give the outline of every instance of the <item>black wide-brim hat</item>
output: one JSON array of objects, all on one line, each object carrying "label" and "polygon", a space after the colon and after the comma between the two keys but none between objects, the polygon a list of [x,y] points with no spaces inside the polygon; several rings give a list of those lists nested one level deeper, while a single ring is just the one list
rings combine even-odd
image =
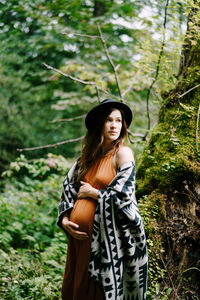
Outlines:
[{"label": "black wide-brim hat", "polygon": [[107,108],[115,108],[120,110],[123,111],[124,115],[125,123],[126,121],[127,129],[130,125],[132,120],[132,112],[130,108],[125,104],[112,99],[105,99],[99,104],[88,112],[85,119],[85,124],[87,128],[88,129],[93,128],[91,127],[95,126],[96,121],[102,114]]}]

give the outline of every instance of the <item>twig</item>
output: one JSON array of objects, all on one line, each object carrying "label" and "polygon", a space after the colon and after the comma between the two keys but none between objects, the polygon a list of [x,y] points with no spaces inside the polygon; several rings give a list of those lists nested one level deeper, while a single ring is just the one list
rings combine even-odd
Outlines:
[{"label": "twig", "polygon": [[[120,66],[120,64],[119,63],[116,67],[110,55],[106,42],[104,38],[99,24],[97,24],[97,27],[99,32],[99,36],[82,34],[78,33],[73,33],[71,34],[75,35],[88,38],[93,38],[93,39],[97,38],[101,39],[106,55],[108,60],[112,67],[114,71],[116,81],[120,97],[120,100],[119,98],[115,96],[113,96],[122,102],[124,102],[124,98],[121,89],[118,74],[117,72]],[[104,90],[100,88],[96,85],[96,87],[95,85],[97,93],[100,103],[99,90],[100,90],[112,96],[111,94]],[[68,34],[66,33],[64,32],[64,34]],[[125,94],[127,93],[126,91]]]},{"label": "twig", "polygon": [[127,130],[130,135],[134,137],[139,137],[143,138],[144,136],[144,134],[138,133],[132,133],[130,129]]},{"label": "twig", "polygon": [[122,93],[122,97],[124,98],[127,93],[132,89],[132,86],[135,81],[135,79],[137,75],[140,70],[141,69],[138,69],[133,78],[128,88]]},{"label": "twig", "polygon": [[95,85],[95,87],[98,98],[99,104],[101,101],[100,96],[99,89],[97,85]]},{"label": "twig", "polygon": [[197,115],[197,119],[196,134],[196,146],[197,156],[199,151],[198,146],[198,134],[199,122],[200,108],[200,103],[199,106]]},{"label": "twig", "polygon": [[144,141],[141,139],[132,140],[129,136],[129,139],[131,143],[131,144],[138,143]]},{"label": "twig", "polygon": [[[168,271],[167,273],[168,277],[171,283],[172,287],[174,293],[177,298],[175,299],[180,299],[177,293],[177,290],[176,290],[172,279]],[[160,252],[160,257],[162,262],[164,266],[166,271],[167,271],[167,267],[165,263],[161,253]]]},{"label": "twig", "polygon": [[99,24],[97,24],[97,26],[101,40],[103,44],[106,55],[114,71],[116,81],[120,97],[122,103],[123,101],[124,103],[124,99],[123,98],[121,89],[119,80],[117,71],[119,67],[119,65],[115,66],[115,65],[111,57],[108,49],[107,46],[106,42],[104,38]]},{"label": "twig", "polygon": [[[120,84],[117,72],[120,66],[119,63],[116,67],[111,57],[104,38],[99,24],[97,24],[97,29],[98,27],[99,34],[98,38],[100,38],[103,44],[104,49],[108,60],[112,67],[114,71],[116,81],[120,97],[120,100],[118,97],[111,94],[105,90],[99,87],[95,82],[85,81],[72,76],[44,63],[42,64],[48,69],[50,69],[74,81],[87,85],[93,85],[95,86],[99,102],[100,102],[100,95],[99,91],[103,91],[105,93],[110,95],[115,98],[116,98],[122,102],[124,102],[124,95],[128,92],[129,92],[132,86],[132,82],[131,84],[126,91],[122,94],[121,87],[120,89]],[[27,151],[39,149],[44,148],[55,147],[61,144],[63,144],[71,141],[75,141],[78,139],[73,139],[75,140],[71,140],[65,141],[51,145],[48,145],[31,148],[17,149],[19,151]],[[79,117],[64,119],[57,120],[53,120],[52,123],[66,121],[73,121],[74,119],[78,119],[84,116],[79,116]],[[143,141],[145,139],[144,135],[140,134],[135,134],[128,130],[128,133],[134,137],[142,137]],[[74,34],[80,36],[92,38],[97,38],[97,36],[84,35],[80,34]],[[129,138],[131,143],[134,143],[142,141],[138,139],[136,140],[131,140],[129,136]],[[136,76],[139,70],[138,70],[135,76],[134,77]]]},{"label": "twig", "polygon": [[191,270],[196,270],[200,272],[200,269],[196,267],[191,267],[187,269],[182,272],[184,273]]},{"label": "twig", "polygon": [[91,85],[95,86],[96,89],[99,102],[100,102],[100,98],[99,91],[101,91],[106,94],[112,97],[118,99],[116,100],[121,100],[120,98],[112,94],[98,86],[97,85],[95,82],[91,81],[92,82],[88,81],[85,81],[78,78],[72,76],[63,72],[58,69],[55,68],[51,66],[46,64],[47,63],[43,63],[44,66],[48,69],[55,71],[55,72],[60,74],[72,80],[80,83],[86,85]]},{"label": "twig", "polygon": [[192,191],[188,189],[185,189],[189,192],[188,193],[180,192],[177,191],[176,193],[183,195],[187,195],[188,197],[188,195],[192,197],[193,199],[199,203],[200,203],[199,199],[198,199]]},{"label": "twig", "polygon": [[[169,1],[170,0],[167,0],[166,3],[165,7],[165,11],[163,27],[163,39],[161,47],[159,54],[158,60],[156,66],[156,73],[154,78],[148,90],[146,98],[146,106],[148,122],[148,130],[150,130],[151,124],[150,116],[149,103],[150,94],[152,89],[154,85],[157,80],[159,74],[161,58],[162,58],[164,48],[165,44],[165,34],[166,24],[167,16],[167,12]],[[148,132],[147,130],[145,137],[147,136]]]},{"label": "twig", "polygon": [[133,88],[131,92],[135,98],[142,104],[143,104],[143,100],[141,98],[134,90]]},{"label": "twig", "polygon": [[67,122],[79,119],[83,118],[87,115],[85,114],[83,115],[71,118],[63,119],[57,119],[50,121],[50,123],[65,122]]},{"label": "twig", "polygon": [[56,147],[60,145],[72,142],[74,142],[82,140],[85,137],[83,136],[73,139],[71,139],[63,141],[53,144],[52,144],[41,146],[29,148],[18,149],[16,150],[20,152],[25,151],[29,151],[41,149],[53,147]]},{"label": "twig", "polygon": [[77,33],[73,33],[75,32],[71,33],[63,32],[63,34],[70,35],[70,34],[82,37],[90,38],[95,39],[100,39],[100,36],[90,35],[83,34]]},{"label": "twig", "polygon": [[165,227],[165,233],[167,238],[167,242],[169,251],[169,259],[168,257],[167,262],[165,266],[166,266],[167,269],[168,264],[172,263],[172,259],[174,251],[175,244],[173,242],[172,244],[172,248],[171,248],[169,240],[168,231]]},{"label": "twig", "polygon": [[118,64],[115,68],[115,69],[117,72],[120,67],[120,64]]},{"label": "twig", "polygon": [[60,70],[53,67],[43,62],[42,64],[48,69],[50,69],[72,80],[80,83],[86,85],[94,85],[95,87],[96,83],[95,82],[85,81],[72,76],[61,71]]},{"label": "twig", "polygon": [[[118,99],[116,100],[120,100],[120,98],[105,90],[96,85],[95,87],[99,94],[99,91],[101,91],[106,94],[112,97],[113,98]],[[100,99],[98,99],[99,101],[100,103]]]},{"label": "twig", "polygon": [[194,87],[190,89],[178,97],[180,98],[184,96],[188,93],[197,88],[200,87],[200,84],[199,84]]}]

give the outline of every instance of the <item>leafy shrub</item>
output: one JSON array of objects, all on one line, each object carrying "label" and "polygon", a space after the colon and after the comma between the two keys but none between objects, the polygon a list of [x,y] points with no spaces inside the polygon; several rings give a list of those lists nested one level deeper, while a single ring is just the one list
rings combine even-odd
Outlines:
[{"label": "leafy shrub", "polygon": [[0,225],[0,242],[1,246],[0,253],[1,260],[0,261],[1,276],[0,283],[0,298],[13,300],[17,299],[59,299],[67,247],[67,240],[64,234],[56,227],[57,211],[57,207],[60,197],[62,182],[65,174],[71,163],[62,157],[49,154],[47,158],[35,160],[28,162],[24,156],[21,156],[15,163],[11,163],[10,169],[3,174],[4,180],[4,187],[3,192],[0,197],[0,208],[1,212]]}]

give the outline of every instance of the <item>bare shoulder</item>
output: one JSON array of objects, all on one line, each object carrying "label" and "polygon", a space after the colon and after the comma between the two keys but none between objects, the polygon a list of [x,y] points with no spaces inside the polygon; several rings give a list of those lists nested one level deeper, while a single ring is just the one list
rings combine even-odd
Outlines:
[{"label": "bare shoulder", "polygon": [[119,168],[123,163],[124,163],[132,161],[134,162],[134,156],[133,152],[129,147],[125,146],[121,147],[120,147],[116,154],[116,163]]}]

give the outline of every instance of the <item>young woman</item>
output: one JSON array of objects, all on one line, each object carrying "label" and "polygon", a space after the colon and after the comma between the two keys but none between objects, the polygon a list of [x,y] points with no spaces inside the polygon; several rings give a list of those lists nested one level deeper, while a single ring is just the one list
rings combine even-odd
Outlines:
[{"label": "young woman", "polygon": [[63,300],[141,300],[146,299],[147,273],[147,254],[144,230],[135,197],[135,167],[133,153],[123,142],[127,134],[127,130],[132,120],[132,113],[129,106],[111,99],[106,99],[90,111],[86,116],[85,123],[88,130],[84,140],[84,144],[81,156],[68,173],[63,185],[62,199],[59,205],[58,225],[68,234],[68,251],[65,272],[63,280],[62,295]]}]

